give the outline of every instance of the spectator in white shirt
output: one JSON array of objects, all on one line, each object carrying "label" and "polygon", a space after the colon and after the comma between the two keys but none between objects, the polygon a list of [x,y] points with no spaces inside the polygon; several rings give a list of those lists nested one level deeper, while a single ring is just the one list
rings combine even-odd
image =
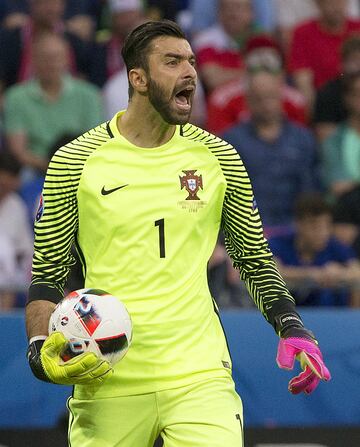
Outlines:
[{"label": "spectator in white shirt", "polygon": [[16,298],[16,292],[26,289],[30,280],[32,255],[33,251],[33,239],[28,221],[27,213],[25,204],[16,192],[19,185],[19,175],[21,167],[15,158],[7,152],[0,152],[0,243],[1,247],[0,254],[0,310],[8,310],[15,306]]}]

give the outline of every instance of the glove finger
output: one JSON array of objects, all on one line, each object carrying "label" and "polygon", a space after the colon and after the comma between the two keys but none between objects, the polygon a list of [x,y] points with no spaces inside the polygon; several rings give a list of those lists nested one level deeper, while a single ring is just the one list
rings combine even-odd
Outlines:
[{"label": "glove finger", "polygon": [[310,368],[317,377],[326,381],[330,380],[331,375],[320,356],[316,354],[302,351],[298,356],[300,362],[303,369],[305,369],[306,365],[310,367]]},{"label": "glove finger", "polygon": [[294,347],[286,342],[286,339],[280,339],[278,346],[277,356],[276,357],[276,361],[279,367],[283,369],[292,370],[294,366],[294,363],[297,351]]},{"label": "glove finger", "polygon": [[113,374],[113,370],[107,362],[102,362],[102,364],[97,368],[87,373],[80,376],[77,376],[73,378],[72,379],[75,384],[81,384],[92,383],[96,382],[100,383],[102,382]]},{"label": "glove finger", "polygon": [[93,369],[89,370],[85,373],[82,375],[91,376],[92,378],[96,378],[102,376],[110,371],[114,371],[113,370],[109,363],[105,361],[101,361],[101,363],[95,366]]},{"label": "glove finger", "polygon": [[314,377],[314,380],[304,389],[304,393],[307,394],[309,394],[313,392],[317,387],[320,382],[320,379],[318,377]]},{"label": "glove finger", "polygon": [[79,375],[85,374],[100,365],[99,364],[104,362],[100,359],[93,353],[88,352],[72,358],[72,359],[62,365],[67,376],[68,377],[81,376]]},{"label": "glove finger", "polygon": [[67,341],[65,337],[62,333],[58,332],[54,332],[48,337],[46,339],[41,349],[41,351],[46,352],[46,355],[50,357],[55,357],[59,356],[60,353],[64,347],[67,342]]},{"label": "glove finger", "polygon": [[298,394],[303,391],[312,384],[313,380],[317,378],[310,368],[309,366],[306,366],[305,370],[303,371],[297,376],[290,380],[288,388],[291,393],[294,394]]}]

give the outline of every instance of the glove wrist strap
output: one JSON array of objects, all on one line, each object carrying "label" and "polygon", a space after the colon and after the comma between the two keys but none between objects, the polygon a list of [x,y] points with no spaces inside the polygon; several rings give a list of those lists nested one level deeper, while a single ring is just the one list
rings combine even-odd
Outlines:
[{"label": "glove wrist strap", "polygon": [[46,374],[41,361],[40,351],[43,345],[45,340],[44,338],[32,337],[29,344],[27,352],[27,356],[30,367],[34,375],[39,379],[43,381],[53,383]]},{"label": "glove wrist strap", "polygon": [[29,345],[36,341],[41,340],[45,341],[47,337],[46,335],[38,335],[40,336],[35,336],[31,337],[29,341]]},{"label": "glove wrist strap", "polygon": [[277,333],[280,337],[283,337],[285,332],[286,332],[291,328],[303,328],[304,326],[300,316],[294,311],[290,312],[287,312],[276,315],[274,319],[275,321],[275,329]]}]

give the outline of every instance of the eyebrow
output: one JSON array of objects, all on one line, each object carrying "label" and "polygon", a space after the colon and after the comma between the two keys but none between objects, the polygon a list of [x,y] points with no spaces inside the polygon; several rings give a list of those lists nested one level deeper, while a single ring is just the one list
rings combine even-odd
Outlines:
[{"label": "eyebrow", "polygon": [[196,59],[195,55],[192,53],[187,57],[188,56],[181,55],[177,53],[173,53],[169,52],[164,55],[164,58],[174,58],[179,60],[183,60],[185,59],[195,61]]}]

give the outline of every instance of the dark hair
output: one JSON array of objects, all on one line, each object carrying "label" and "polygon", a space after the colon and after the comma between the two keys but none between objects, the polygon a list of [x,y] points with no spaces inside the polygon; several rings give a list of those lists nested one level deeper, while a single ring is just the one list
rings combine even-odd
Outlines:
[{"label": "dark hair", "polygon": [[0,171],[4,171],[14,176],[18,176],[20,173],[22,166],[20,162],[18,160],[12,153],[7,150],[3,150],[5,151],[0,151]]},{"label": "dark hair", "polygon": [[323,215],[332,215],[332,208],[330,204],[326,201],[324,197],[321,193],[312,192],[310,193],[304,193],[299,196],[295,204],[294,214],[296,220],[300,220],[307,217],[315,217]]},{"label": "dark hair", "polygon": [[341,48],[341,56],[342,60],[346,59],[350,56],[355,52],[360,51],[360,34],[354,34],[345,40]]},{"label": "dark hair", "polygon": [[[163,20],[159,21],[150,21],[142,24],[129,33],[125,40],[122,50],[122,56],[126,65],[127,73],[134,68],[142,68],[146,71],[148,71],[148,52],[150,44],[155,38],[163,36],[175,37],[182,39],[187,39],[184,33],[181,29],[175,22],[168,20]],[[129,82],[129,98],[131,98],[134,90]]]}]

